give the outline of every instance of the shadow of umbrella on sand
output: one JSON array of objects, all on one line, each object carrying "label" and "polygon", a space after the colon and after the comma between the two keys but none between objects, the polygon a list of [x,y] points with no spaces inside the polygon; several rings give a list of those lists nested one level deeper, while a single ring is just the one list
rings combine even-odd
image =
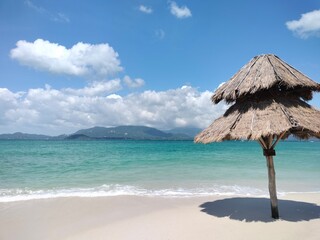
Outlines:
[{"label": "shadow of umbrella on sand", "polygon": [[298,138],[307,139],[312,136],[320,138],[320,112],[305,102],[311,100],[313,91],[320,91],[320,85],[309,78],[276,56],[271,54],[260,55],[255,57],[239,70],[232,78],[217,89],[212,96],[212,101],[216,104],[223,100],[229,103],[234,103],[225,113],[223,116],[217,119],[207,128],[200,133],[195,138],[195,142],[200,143],[220,142],[226,140],[257,140],[263,149],[263,153],[267,161],[272,218],[279,219],[278,204],[276,189],[275,174],[273,158],[275,152],[274,148],[280,139],[285,139],[291,134]]},{"label": "shadow of umbrella on sand", "polygon": [[[269,211],[267,205],[270,200],[266,198],[228,198],[205,203],[200,205],[201,211],[213,216],[220,217],[228,217],[234,220],[249,222],[270,222],[274,221],[267,215]],[[292,222],[307,221],[320,218],[320,206],[316,205],[316,204],[297,201],[287,200],[279,200],[279,205],[281,208],[281,220]]]}]

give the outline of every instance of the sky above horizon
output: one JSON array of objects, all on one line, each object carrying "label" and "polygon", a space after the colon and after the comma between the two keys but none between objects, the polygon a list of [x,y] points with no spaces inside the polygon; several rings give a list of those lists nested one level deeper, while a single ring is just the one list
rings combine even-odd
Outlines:
[{"label": "sky above horizon", "polygon": [[[144,125],[161,129],[170,129],[176,127],[206,127],[216,118],[223,114],[228,107],[225,103],[212,104],[210,98],[214,90],[223,82],[228,80],[254,56],[267,53],[273,53],[315,81],[320,83],[320,0],[275,0],[263,1],[243,0],[210,1],[180,0],[175,1],[159,0],[103,0],[81,1],[23,0],[0,0],[0,133],[24,132],[57,135],[95,126]],[[320,94],[316,92],[310,104],[320,108]]]}]

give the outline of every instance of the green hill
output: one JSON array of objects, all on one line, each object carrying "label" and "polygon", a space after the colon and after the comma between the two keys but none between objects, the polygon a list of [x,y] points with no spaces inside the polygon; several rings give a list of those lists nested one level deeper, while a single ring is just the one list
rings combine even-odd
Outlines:
[{"label": "green hill", "polygon": [[68,137],[68,139],[77,139],[76,136],[83,138],[83,135],[93,139],[124,139],[147,140],[190,140],[193,138],[185,134],[179,133],[169,133],[161,131],[155,128],[148,127],[142,126],[119,126],[117,127],[112,127],[108,128],[102,127],[95,127],[87,129],[83,129],[76,132]]}]

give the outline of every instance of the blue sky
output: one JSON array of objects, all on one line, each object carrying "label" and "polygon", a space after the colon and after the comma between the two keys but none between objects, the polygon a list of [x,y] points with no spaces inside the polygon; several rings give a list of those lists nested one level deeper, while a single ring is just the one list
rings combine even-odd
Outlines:
[{"label": "blue sky", "polygon": [[[256,54],[273,53],[314,80],[320,83],[320,1],[286,0],[255,1],[251,0],[235,1],[209,1],[181,0],[177,1],[155,0],[57,1],[41,0],[0,0],[0,114],[0,132],[14,132],[18,131],[51,134],[70,133],[77,129],[95,126],[109,126],[127,124],[146,125],[163,129],[186,126],[205,127],[217,117],[222,114],[227,107],[224,103],[215,106],[210,103],[210,96],[220,83],[226,81]],[[320,94],[316,94],[311,104],[320,107]]]}]

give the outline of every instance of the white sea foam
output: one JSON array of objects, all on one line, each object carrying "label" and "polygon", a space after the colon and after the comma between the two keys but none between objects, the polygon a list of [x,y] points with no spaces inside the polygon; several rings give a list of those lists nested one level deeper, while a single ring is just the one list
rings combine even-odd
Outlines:
[{"label": "white sea foam", "polygon": [[[260,189],[245,186],[231,185],[212,186],[203,188],[174,188],[152,189],[148,189],[140,187],[125,185],[102,185],[102,186],[90,188],[81,188],[59,189],[35,190],[27,189],[0,189],[0,202],[10,202],[31,200],[70,197],[101,197],[124,196],[137,196],[160,197],[184,198],[187,197],[217,196],[244,196],[267,197],[269,196],[268,192]],[[277,194],[281,196],[292,193],[302,193],[300,192],[289,192],[281,191]]]},{"label": "white sea foam", "polygon": [[235,195],[256,196],[267,196],[267,193],[259,189],[255,188],[233,185],[235,186],[215,186],[203,188],[174,188],[152,189],[148,189],[140,187],[124,185],[103,185],[99,187],[87,188],[54,189],[42,190],[20,189],[0,189],[0,202],[9,202],[30,200],[37,199],[43,199],[67,197],[100,197],[123,196],[132,196],[165,197],[194,197],[220,195],[227,196]]}]

